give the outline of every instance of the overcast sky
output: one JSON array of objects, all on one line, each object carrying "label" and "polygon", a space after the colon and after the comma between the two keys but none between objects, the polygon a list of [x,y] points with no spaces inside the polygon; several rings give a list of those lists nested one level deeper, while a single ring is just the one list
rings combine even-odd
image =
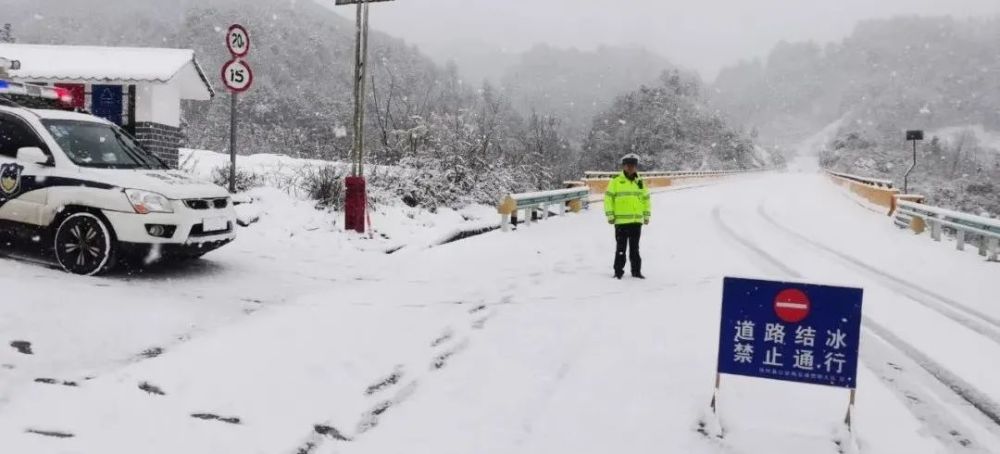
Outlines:
[{"label": "overcast sky", "polygon": [[[453,54],[461,61],[474,48],[488,48],[519,52],[537,43],[547,43],[561,47],[593,48],[601,44],[644,46],[663,55],[679,65],[697,70],[708,79],[714,78],[718,70],[741,59],[763,56],[780,40],[813,40],[824,42],[843,39],[859,20],[903,14],[971,16],[1000,14],[1000,0],[397,0],[372,6],[372,27],[405,39],[443,62]],[[351,15],[351,7],[338,7],[338,13]],[[316,0],[330,3],[334,0]]]}]

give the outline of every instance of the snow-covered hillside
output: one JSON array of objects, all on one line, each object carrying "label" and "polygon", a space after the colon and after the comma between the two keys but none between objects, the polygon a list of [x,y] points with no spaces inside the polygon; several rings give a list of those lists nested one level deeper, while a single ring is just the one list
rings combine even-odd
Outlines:
[{"label": "snow-covered hillside", "polygon": [[928,137],[937,137],[952,144],[964,139],[971,142],[969,146],[978,146],[992,153],[1000,153],[1000,131],[990,130],[981,125],[970,125],[966,126],[959,126],[944,128],[928,132]]}]

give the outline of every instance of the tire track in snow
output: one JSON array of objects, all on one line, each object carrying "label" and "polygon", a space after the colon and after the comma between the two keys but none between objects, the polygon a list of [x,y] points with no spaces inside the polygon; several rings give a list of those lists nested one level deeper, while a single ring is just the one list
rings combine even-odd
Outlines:
[{"label": "tire track in snow", "polygon": [[[951,412],[934,397],[920,379],[898,368],[899,363],[913,363],[918,365],[940,385],[938,390],[956,396],[973,407],[983,416],[1000,425],[998,406],[989,398],[934,361],[869,318],[864,316],[863,329],[868,338],[876,338],[891,349],[884,349],[880,354],[866,348],[860,353],[863,364],[880,379],[885,387],[894,393],[930,434],[947,446],[965,452],[991,452],[972,437],[973,432],[954,417],[944,418]],[[772,269],[793,278],[802,279],[803,275],[767,252],[748,239],[737,234],[721,217],[721,204],[713,209],[712,215],[717,225],[728,237],[755,254],[758,259]],[[886,365],[899,373],[890,373],[885,370]]]},{"label": "tire track in snow", "polygon": [[[866,328],[872,331],[883,340],[900,350],[923,368],[931,375],[961,397],[995,424],[1000,427],[1000,405],[960,377],[930,358],[915,347],[901,339],[886,328],[869,318],[865,317]],[[765,212],[763,202],[758,207],[757,212],[763,219],[780,230],[816,248],[830,253],[865,271],[870,271],[890,281],[919,288],[926,295],[938,298],[945,304],[953,304],[960,308],[966,308],[962,304],[941,296],[870,266],[861,261],[812,240],[778,223]],[[909,293],[898,292],[932,309],[938,309],[923,303],[927,300],[915,300]],[[974,327],[953,318],[949,318],[978,333],[983,334]],[[993,320],[986,316],[986,322],[990,323]],[[976,311],[969,309],[970,313],[978,313]],[[947,316],[948,314],[939,310],[937,311]]]},{"label": "tire track in snow", "polygon": [[[74,366],[66,369],[47,372],[53,375],[72,377],[66,381],[83,384],[95,379],[110,375],[139,363],[155,359],[170,351],[187,343],[200,336],[206,335],[229,324],[238,322],[256,314],[256,311],[247,312],[242,310],[239,314],[235,314],[224,323],[220,322],[218,326],[205,328],[200,326],[170,336],[155,345],[149,346],[137,352],[110,359],[97,366],[83,368]],[[16,377],[5,384],[11,391],[34,382],[39,382],[29,377]],[[0,388],[0,411],[10,402],[2,397],[4,391]],[[14,370],[18,364],[0,364],[1,368]],[[31,350],[31,342],[23,342],[26,346],[28,355],[33,354]],[[15,341],[10,344],[16,348],[15,344],[23,341]]]},{"label": "tire track in snow", "polygon": [[811,239],[779,223],[766,213],[764,205],[759,204],[757,211],[762,218],[774,227],[815,248],[835,256],[852,267],[874,275],[888,287],[897,292],[922,305],[939,313],[979,334],[983,335],[996,343],[1000,345],[1000,321],[984,313],[955,300],[926,289],[918,285],[883,271],[856,258]]},{"label": "tire track in snow", "polygon": [[[289,452],[293,454],[312,454],[324,444],[330,441],[343,442],[352,442],[376,428],[385,414],[414,395],[423,381],[446,368],[455,357],[468,348],[476,331],[483,330],[488,322],[497,314],[496,306],[514,304],[510,296],[504,296],[498,303],[479,303],[470,309],[466,310],[461,322],[466,325],[465,329],[457,329],[450,326],[445,327],[439,335],[428,343],[430,351],[430,359],[420,359],[397,365],[392,372],[374,380],[364,391],[364,395],[375,400],[373,406],[362,412],[351,436],[339,431],[330,420],[314,425],[308,435],[294,448]],[[387,398],[379,396],[394,390],[392,396]],[[424,362],[425,368],[411,367]],[[405,377],[409,377],[405,385],[402,385]],[[410,370],[423,372],[414,372],[410,378]],[[461,301],[456,304],[462,305]]]}]

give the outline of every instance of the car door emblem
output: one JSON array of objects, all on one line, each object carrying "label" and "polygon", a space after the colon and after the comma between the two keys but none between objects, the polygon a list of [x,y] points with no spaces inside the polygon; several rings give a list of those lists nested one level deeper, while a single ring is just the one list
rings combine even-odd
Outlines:
[{"label": "car door emblem", "polygon": [[11,196],[15,195],[20,188],[21,176],[24,167],[15,163],[10,163],[6,164],[0,165],[0,190],[4,195]]}]

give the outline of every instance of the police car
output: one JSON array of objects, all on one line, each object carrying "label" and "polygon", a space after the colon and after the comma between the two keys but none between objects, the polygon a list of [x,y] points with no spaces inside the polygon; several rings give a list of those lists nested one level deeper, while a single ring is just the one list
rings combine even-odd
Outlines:
[{"label": "police car", "polygon": [[196,258],[230,242],[235,238],[236,216],[228,192],[217,185],[198,182],[181,172],[169,169],[160,159],[145,150],[129,135],[112,123],[85,113],[49,108],[27,108],[26,104],[57,105],[71,95],[62,89],[0,81],[0,234],[8,238],[3,242],[24,241],[42,245],[66,272],[93,276],[112,269],[120,259],[153,260],[163,257]]}]

